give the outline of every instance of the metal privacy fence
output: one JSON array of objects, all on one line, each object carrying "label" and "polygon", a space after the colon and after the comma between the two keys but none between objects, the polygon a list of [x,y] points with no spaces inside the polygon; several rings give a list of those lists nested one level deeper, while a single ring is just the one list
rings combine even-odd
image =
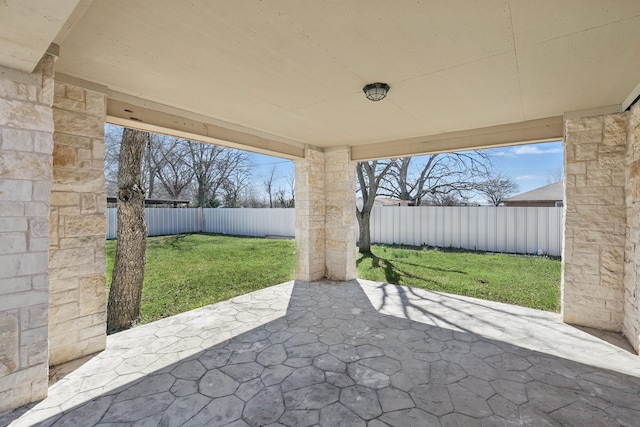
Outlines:
[{"label": "metal privacy fence", "polygon": [[377,243],[459,248],[483,251],[511,253],[542,254],[560,256],[562,249],[562,230],[563,208],[559,207],[376,207],[372,213],[371,222],[371,241]]},{"label": "metal privacy fence", "polygon": [[[563,208],[549,207],[376,207],[372,213],[371,222],[371,240],[376,243],[459,248],[492,252],[561,255]],[[195,209],[147,208],[145,212],[149,236],[199,232],[261,237],[268,236],[294,237],[295,227],[295,209]],[[110,208],[107,213],[108,223],[107,238],[116,238],[116,208]]]},{"label": "metal privacy fence", "polygon": [[[295,227],[295,209],[244,209],[186,208],[182,209],[164,208],[145,208],[145,217],[149,236],[204,232],[234,235],[263,237],[268,236],[294,237]],[[107,213],[107,239],[116,238],[117,224],[117,208],[108,208]]]}]

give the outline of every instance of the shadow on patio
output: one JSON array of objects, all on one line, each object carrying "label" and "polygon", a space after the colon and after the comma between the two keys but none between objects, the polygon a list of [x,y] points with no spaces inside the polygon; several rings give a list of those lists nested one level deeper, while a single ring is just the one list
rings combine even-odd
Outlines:
[{"label": "shadow on patio", "polygon": [[632,425],[640,419],[640,358],[559,321],[558,315],[519,307],[362,280],[348,283],[311,283],[289,282],[110,336],[106,350],[49,388],[49,397],[37,404],[0,417],[0,424],[51,426],[75,425],[196,426],[254,426],[275,425],[300,426],[549,425]]}]

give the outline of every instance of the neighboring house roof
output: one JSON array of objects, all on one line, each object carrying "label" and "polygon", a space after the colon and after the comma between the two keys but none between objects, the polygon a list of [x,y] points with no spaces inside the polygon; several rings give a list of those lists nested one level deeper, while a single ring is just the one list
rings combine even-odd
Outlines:
[{"label": "neighboring house roof", "polygon": [[[399,199],[389,198],[382,198],[376,197],[374,202],[374,206],[405,206],[409,205],[410,201],[404,201]],[[363,201],[362,197],[358,197],[356,200],[356,206],[361,209]]]},{"label": "neighboring house roof", "polygon": [[562,201],[564,198],[563,181],[562,181],[534,189],[503,200],[504,202],[527,201]]}]

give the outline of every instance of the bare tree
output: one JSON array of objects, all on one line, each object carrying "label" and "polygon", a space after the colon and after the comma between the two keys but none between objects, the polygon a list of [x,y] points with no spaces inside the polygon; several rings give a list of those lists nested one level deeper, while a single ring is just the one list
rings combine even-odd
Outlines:
[{"label": "bare tree", "polygon": [[384,162],[377,161],[359,162],[356,167],[357,177],[357,190],[360,194],[362,199],[362,207],[356,206],[356,215],[359,226],[359,253],[371,253],[370,220],[371,212],[382,181],[390,169],[392,164],[390,161]]},{"label": "bare tree", "polygon": [[111,125],[105,125],[105,162],[104,169],[106,185],[106,192],[109,197],[114,197],[117,195],[118,181],[118,170],[120,151],[120,146],[122,137],[123,129],[122,127]]},{"label": "bare tree", "polygon": [[564,180],[564,168],[562,163],[558,164],[556,167],[552,169],[547,169],[547,174],[546,181],[547,185],[562,181]]},{"label": "bare tree", "polygon": [[479,184],[477,191],[483,194],[487,197],[487,201],[495,206],[499,206],[503,201],[504,199],[518,191],[518,186],[511,178],[499,173],[491,176]]},{"label": "bare tree", "polygon": [[290,208],[295,207],[295,177],[293,173],[289,175],[284,177],[286,183],[286,187],[281,186],[275,191],[276,197],[276,202],[279,207]]},{"label": "bare tree", "polygon": [[274,189],[274,185],[276,168],[277,167],[273,166],[268,174],[263,178],[263,182],[264,188],[267,193],[269,202],[269,207],[272,208],[274,207],[273,199]]},{"label": "bare tree", "polygon": [[247,189],[250,184],[250,179],[251,175],[246,164],[240,164],[233,169],[229,175],[228,179],[223,183],[224,201],[224,207],[231,208],[236,208],[241,207],[242,197],[243,192]]},{"label": "bare tree", "polygon": [[155,176],[158,178],[166,195],[173,200],[177,200],[181,198],[182,194],[191,183],[194,175],[194,169],[187,161],[189,158],[188,146],[186,140],[174,137],[155,135],[155,139],[152,135],[153,144],[153,148],[149,153],[148,159]]},{"label": "bare tree", "polygon": [[139,317],[144,274],[147,232],[144,215],[145,190],[142,185],[142,172],[143,154],[150,135],[146,132],[124,128],[120,150],[118,175],[117,240],[115,262],[112,277],[112,282],[109,294],[107,316],[107,330],[114,331],[130,328]]},{"label": "bare tree", "polygon": [[209,206],[214,207],[219,205],[218,197],[221,196],[220,191],[234,169],[248,162],[246,153],[240,151],[214,145],[190,141],[186,141],[188,149],[189,161],[193,171],[195,188],[198,205],[202,207]]},{"label": "bare tree", "polygon": [[488,175],[491,160],[487,154],[479,151],[451,153],[445,153],[416,157],[404,157],[391,160],[391,166],[381,185],[381,194],[411,202],[412,205],[419,206],[426,202],[443,199],[444,195],[450,195],[457,199],[466,199],[469,193],[475,190],[480,182]]}]

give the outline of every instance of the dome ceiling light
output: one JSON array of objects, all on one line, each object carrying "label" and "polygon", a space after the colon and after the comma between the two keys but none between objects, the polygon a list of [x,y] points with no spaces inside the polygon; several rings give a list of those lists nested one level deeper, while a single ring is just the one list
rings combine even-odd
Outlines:
[{"label": "dome ceiling light", "polygon": [[378,82],[376,83],[367,84],[363,89],[363,91],[368,99],[375,102],[379,101],[383,99],[387,96],[387,92],[388,92],[390,88],[389,84]]}]

